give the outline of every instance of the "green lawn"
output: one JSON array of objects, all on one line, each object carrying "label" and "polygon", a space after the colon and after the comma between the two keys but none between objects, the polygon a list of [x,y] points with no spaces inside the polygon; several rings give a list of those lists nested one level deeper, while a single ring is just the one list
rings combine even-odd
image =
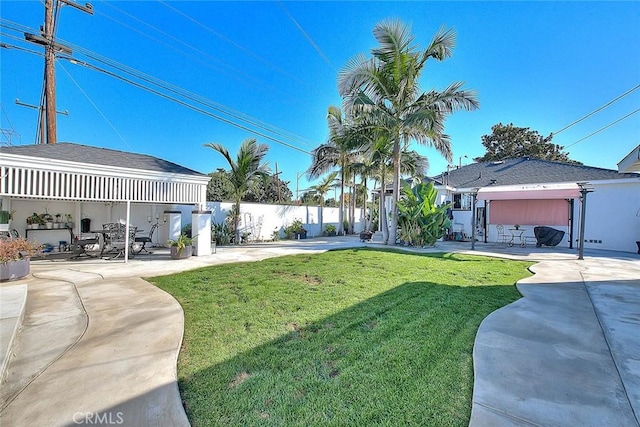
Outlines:
[{"label": "green lawn", "polygon": [[389,425],[467,426],[470,414],[473,381],[472,350],[475,334],[482,319],[495,310],[519,298],[514,282],[530,275],[527,268],[531,263],[452,254],[421,255],[369,249],[353,249],[308,255],[288,256],[259,262],[222,265],[150,280],[175,296],[185,311],[185,337],[178,365],[179,385],[188,416],[194,427],[207,425],[350,426]]}]

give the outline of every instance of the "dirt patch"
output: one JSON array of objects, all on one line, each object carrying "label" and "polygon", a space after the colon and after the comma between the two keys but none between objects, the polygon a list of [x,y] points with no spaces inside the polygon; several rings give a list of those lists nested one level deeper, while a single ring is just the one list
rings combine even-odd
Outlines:
[{"label": "dirt patch", "polygon": [[287,323],[286,325],[289,330],[297,332],[300,332],[301,328],[297,323],[289,322],[291,323]]},{"label": "dirt patch", "polygon": [[320,285],[322,282],[322,278],[318,276],[312,276],[305,274],[302,278],[308,285],[317,286],[315,285]]},{"label": "dirt patch", "polygon": [[376,323],[378,322],[373,320],[366,323],[366,329],[372,330],[376,328],[378,323]]},{"label": "dirt patch", "polygon": [[328,374],[329,378],[334,378],[338,376],[340,372],[338,368],[337,370],[336,364],[337,366],[337,361],[330,361],[326,362],[326,366],[328,370]]},{"label": "dirt patch", "polygon": [[249,378],[251,377],[251,374],[245,371],[243,371],[235,376],[233,380],[229,383],[229,387],[231,388],[235,388],[242,384],[244,382]]}]

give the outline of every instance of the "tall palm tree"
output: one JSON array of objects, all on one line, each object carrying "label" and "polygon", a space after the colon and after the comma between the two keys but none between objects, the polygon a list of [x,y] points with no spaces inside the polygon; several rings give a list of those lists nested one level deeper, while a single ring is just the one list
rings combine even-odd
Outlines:
[{"label": "tall palm tree", "polygon": [[444,133],[444,120],[454,111],[462,109],[473,110],[479,106],[475,93],[461,88],[464,83],[454,82],[442,92],[434,90],[422,94],[418,82],[428,59],[443,60],[451,56],[455,41],[455,31],[440,29],[425,50],[417,49],[409,27],[396,20],[381,21],[372,31],[380,46],[372,50],[372,58],[366,59],[362,54],[349,61],[343,70],[339,72],[338,86],[347,114],[352,108],[363,105],[368,106],[377,111],[374,115],[378,125],[388,130],[392,146],[393,174],[392,223],[390,241],[395,244],[397,228],[397,201],[400,193],[401,151],[413,141],[433,147],[450,161],[452,156],[450,137]]},{"label": "tall palm tree", "polygon": [[269,166],[263,161],[270,147],[265,144],[258,144],[255,138],[248,138],[243,141],[237,153],[237,159],[232,159],[227,149],[222,144],[216,143],[208,143],[203,146],[213,149],[222,155],[228,163],[231,169],[227,176],[233,188],[233,196],[234,206],[233,211],[235,234],[235,243],[240,244],[240,231],[239,227],[240,215],[240,203],[245,195],[263,179],[269,175]]},{"label": "tall palm tree", "polygon": [[356,184],[358,198],[359,196],[362,200],[361,219],[363,219],[364,229],[369,231],[370,227],[369,221],[366,219],[366,215],[368,196],[368,181],[373,176],[376,171],[376,166],[373,162],[371,157],[364,146],[358,151],[358,159],[353,163],[351,165],[352,170],[361,177],[361,184]]},{"label": "tall palm tree", "polygon": [[349,165],[353,149],[357,144],[357,140],[356,136],[352,130],[350,122],[344,117],[340,108],[331,105],[328,109],[327,121],[329,129],[329,137],[327,142],[314,149],[312,163],[307,172],[309,179],[315,179],[328,172],[336,168],[339,168],[341,186],[338,235],[344,234],[343,220],[344,218],[344,187],[347,176],[347,166]]},{"label": "tall palm tree", "polygon": [[[367,152],[371,160],[375,179],[380,182],[381,191],[379,201],[379,228],[383,235],[383,243],[388,243],[389,238],[384,195],[386,191],[387,179],[392,175],[393,169],[391,154],[391,147],[387,136],[382,132],[378,132],[377,137],[371,144],[367,146]],[[425,175],[429,167],[429,160],[415,151],[402,151],[401,156],[400,169],[403,174],[413,178],[414,181],[421,180]]]},{"label": "tall palm tree", "polygon": [[322,180],[317,184],[310,187],[310,189],[314,194],[318,196],[320,205],[320,219],[319,223],[321,233],[323,229],[323,220],[324,198],[329,191],[336,186],[336,182],[338,173],[339,172],[335,171],[324,176]]}]

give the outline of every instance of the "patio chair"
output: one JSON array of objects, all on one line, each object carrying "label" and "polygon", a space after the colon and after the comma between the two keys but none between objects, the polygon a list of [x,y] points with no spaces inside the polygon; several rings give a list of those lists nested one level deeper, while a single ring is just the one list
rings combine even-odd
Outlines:
[{"label": "patio chair", "polygon": [[505,244],[506,246],[511,239],[511,238],[510,234],[505,234],[504,227],[505,226],[501,224],[497,224],[496,226],[497,236],[495,243],[496,244]]},{"label": "patio chair", "polygon": [[8,231],[1,231],[0,234],[0,238],[11,240],[17,239],[20,237],[19,233],[16,229],[12,229]]},{"label": "patio chair", "polygon": [[145,236],[135,237],[134,241],[137,243],[142,243],[142,245],[141,245],[136,253],[136,255],[143,251],[150,253],[146,248],[146,244],[148,243],[152,243],[153,242],[152,238],[154,233],[158,227],[160,225],[156,223],[157,224],[153,224],[148,234],[148,236]]},{"label": "patio chair", "polygon": [[[115,223],[109,223],[107,224],[103,224],[105,240],[103,252],[111,253],[112,255],[110,259],[115,259],[125,254],[126,240],[125,224]],[[138,227],[130,226],[128,231],[129,237],[129,257],[133,258],[137,250],[139,253],[139,243],[135,242],[135,236],[137,228]]]}]

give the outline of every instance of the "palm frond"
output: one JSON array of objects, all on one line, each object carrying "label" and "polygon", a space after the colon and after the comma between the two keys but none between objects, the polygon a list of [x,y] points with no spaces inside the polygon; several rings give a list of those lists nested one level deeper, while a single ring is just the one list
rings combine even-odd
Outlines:
[{"label": "palm frond", "polygon": [[372,50],[372,54],[384,62],[390,62],[397,61],[403,55],[407,53],[413,53],[416,47],[412,45],[415,37],[412,35],[410,26],[397,19],[388,19],[382,21],[375,26],[373,30],[373,34],[379,44],[378,48]]},{"label": "palm frond", "polygon": [[210,148],[218,152],[226,159],[229,164],[233,164],[233,160],[230,155],[226,147],[219,143],[207,143],[202,146]]},{"label": "palm frond", "polygon": [[451,56],[456,43],[456,33],[454,29],[448,29],[441,27],[435,35],[428,46],[423,53],[421,62],[426,62],[429,58],[433,58],[437,60],[443,60]]}]

